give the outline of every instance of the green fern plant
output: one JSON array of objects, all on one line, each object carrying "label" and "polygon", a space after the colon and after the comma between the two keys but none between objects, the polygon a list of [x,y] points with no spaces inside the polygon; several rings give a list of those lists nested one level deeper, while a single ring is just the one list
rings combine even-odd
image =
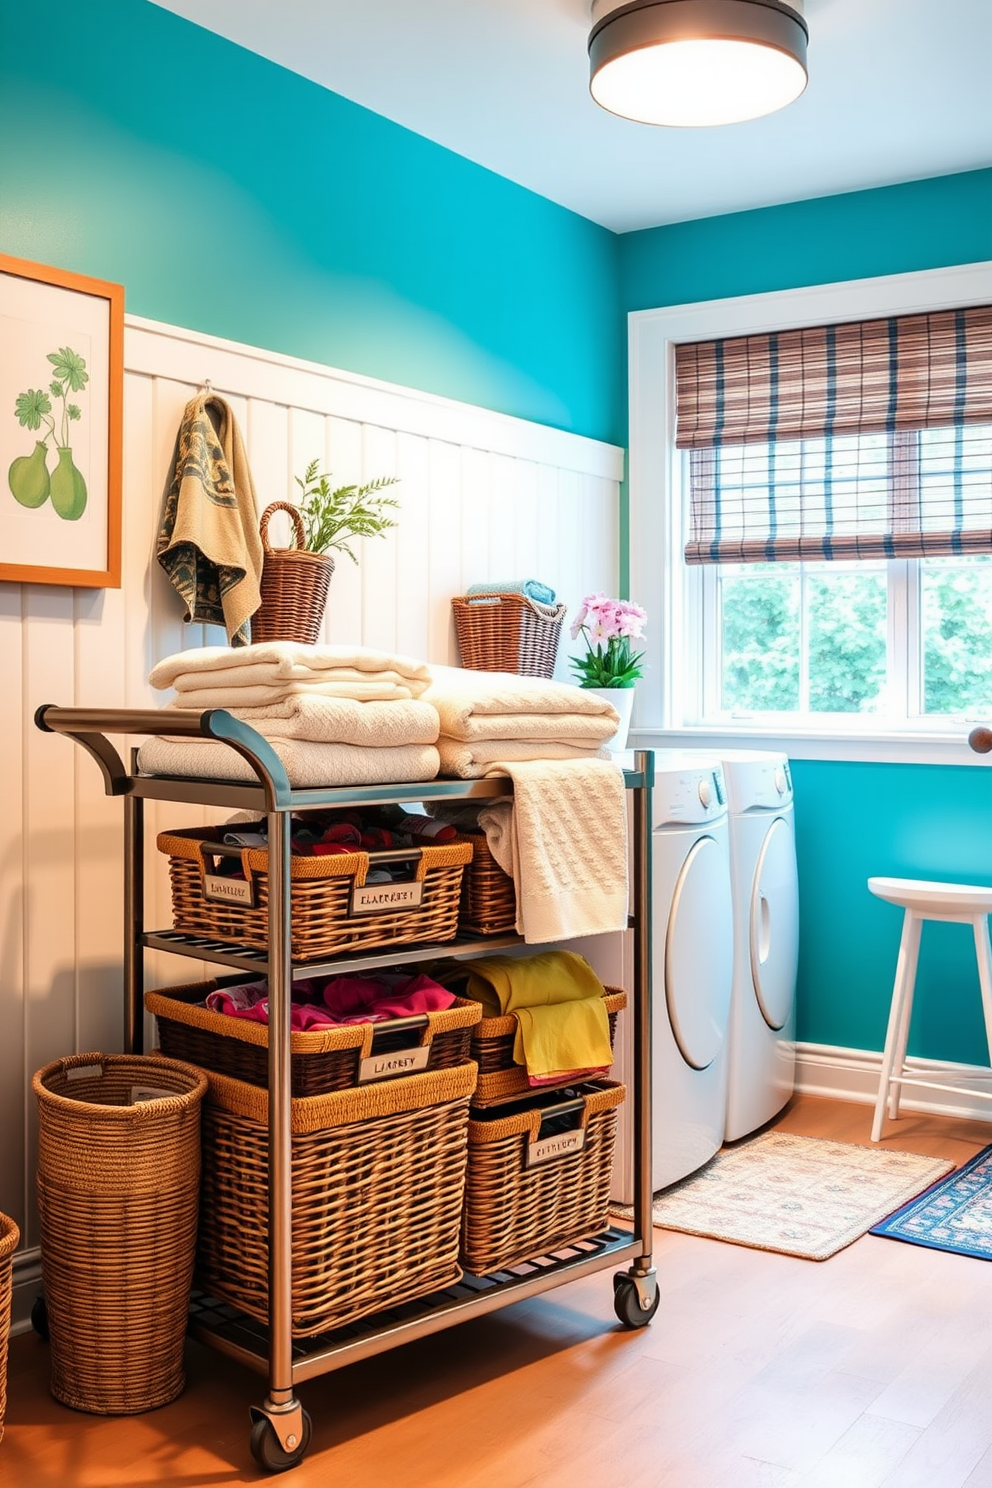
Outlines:
[{"label": "green fern plant", "polygon": [[396,478],[383,477],[361,485],[351,485],[333,488],[329,474],[318,474],[319,460],[314,460],[309,464],[303,477],[294,478],[302,493],[300,511],[303,519],[307,551],[323,554],[333,549],[343,551],[356,565],[358,560],[348,542],[351,537],[381,537],[397,524],[390,513],[400,505],[395,499],[379,494],[385,489],[397,483]]}]

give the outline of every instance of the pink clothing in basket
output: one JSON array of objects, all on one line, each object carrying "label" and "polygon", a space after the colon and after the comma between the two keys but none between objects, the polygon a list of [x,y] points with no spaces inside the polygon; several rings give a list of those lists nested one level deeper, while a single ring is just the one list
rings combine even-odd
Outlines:
[{"label": "pink clothing in basket", "polygon": [[[322,986],[318,978],[294,983],[290,1022],[293,1030],[302,1031],[316,1027],[346,1025],[419,1015],[448,1008],[455,1002],[455,995],[422,973],[416,975],[385,973],[375,978],[341,976],[329,979]],[[216,990],[207,996],[206,1005],[215,1011],[231,1016],[267,1023],[269,1019],[268,985],[264,981]]]}]

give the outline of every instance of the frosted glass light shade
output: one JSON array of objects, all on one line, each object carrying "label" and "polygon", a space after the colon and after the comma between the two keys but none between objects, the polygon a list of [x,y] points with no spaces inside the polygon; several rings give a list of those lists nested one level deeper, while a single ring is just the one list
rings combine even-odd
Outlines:
[{"label": "frosted glass light shade", "polygon": [[800,96],[806,84],[806,27],[802,15],[781,0],[638,0],[609,10],[593,27],[589,43],[592,97],[604,108],[623,117],[651,124],[688,127],[709,126],[746,121],[783,108]]}]

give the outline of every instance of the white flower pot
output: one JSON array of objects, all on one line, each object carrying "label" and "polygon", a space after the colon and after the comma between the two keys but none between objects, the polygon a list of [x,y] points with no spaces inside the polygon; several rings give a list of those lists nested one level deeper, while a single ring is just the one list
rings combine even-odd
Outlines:
[{"label": "white flower pot", "polygon": [[620,722],[617,733],[612,740],[606,743],[611,753],[623,753],[627,748],[627,741],[635,691],[634,687],[624,688],[612,688],[592,687],[583,689],[609,702],[616,710],[620,716]]}]

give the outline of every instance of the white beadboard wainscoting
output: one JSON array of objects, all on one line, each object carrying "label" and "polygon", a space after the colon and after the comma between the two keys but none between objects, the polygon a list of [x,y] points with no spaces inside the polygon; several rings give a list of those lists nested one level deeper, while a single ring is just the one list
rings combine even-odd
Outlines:
[{"label": "white beadboard wainscoting", "polygon": [[[186,401],[206,382],[232,405],[244,435],[260,505],[299,494],[293,480],[313,458],[341,484],[396,475],[399,526],[384,539],[360,542],[358,567],[338,556],[323,633],[328,641],[365,644],[438,662],[457,662],[449,600],[474,582],[536,577],[553,586],[573,616],[585,592],[616,592],[618,580],[618,500],[623,454],[615,447],[482,409],[130,316],[125,335],[123,587],[105,591],[0,583],[0,782],[0,1130],[0,1205],[22,1228],[17,1270],[19,1319],[36,1278],[38,1233],[33,1198],[36,1141],[31,1074],[49,1060],[73,1051],[117,1051],[122,1043],[122,814],[120,801],[106,799],[97,766],[71,741],[37,731],[32,718],[40,704],[146,708],[165,701],[145,681],[154,662],[185,647],[224,641],[223,633],[182,623],[183,607],[153,556],[179,419]],[[171,922],[165,866],[153,843],[158,830],[204,819],[196,809],[148,803],[148,920],[158,926]],[[198,974],[196,962],[148,957],[148,985],[189,980]],[[567,678],[567,629],[559,653],[559,674]]]}]

